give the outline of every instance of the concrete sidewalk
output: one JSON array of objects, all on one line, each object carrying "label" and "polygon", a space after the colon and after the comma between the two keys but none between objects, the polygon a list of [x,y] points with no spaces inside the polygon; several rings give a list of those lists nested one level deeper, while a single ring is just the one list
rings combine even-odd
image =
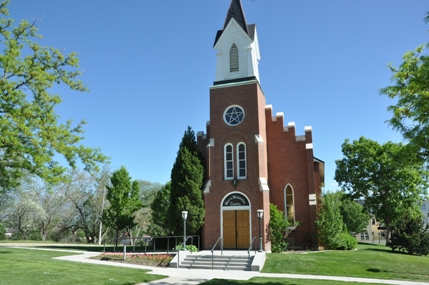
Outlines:
[{"label": "concrete sidewalk", "polygon": [[101,261],[87,258],[98,255],[100,253],[86,252],[85,253],[77,255],[58,257],[57,259],[106,265],[111,266],[119,266],[131,268],[138,268],[151,270],[150,274],[165,275],[170,277],[163,279],[154,281],[147,283],[142,283],[138,285],[161,285],[176,284],[189,285],[198,284],[217,278],[221,279],[240,280],[248,280],[253,277],[289,278],[302,279],[325,280],[366,283],[405,285],[429,285],[429,282],[418,282],[378,279],[349,277],[327,276],[313,275],[291,274],[276,274],[247,271],[231,271],[209,270],[196,270],[169,268],[161,268],[129,264]]},{"label": "concrete sidewalk", "polygon": [[[253,277],[288,278],[302,279],[319,280],[328,280],[348,282],[370,283],[381,284],[406,285],[429,285],[429,282],[418,282],[378,279],[349,277],[327,276],[313,275],[291,274],[276,274],[247,271],[232,271],[210,270],[196,270],[169,268],[162,268],[138,265],[103,261],[92,259],[90,257],[99,255],[99,252],[87,252],[66,250],[31,248],[37,250],[41,250],[60,251],[74,253],[80,253],[74,255],[57,257],[54,259],[86,263],[97,264],[101,265],[143,269],[150,270],[149,274],[153,274],[170,276],[167,278],[137,285],[166,285],[170,284],[187,285],[199,284],[216,278],[220,279],[241,280],[248,280]],[[30,249],[30,246],[21,247],[11,245],[11,247]]]}]

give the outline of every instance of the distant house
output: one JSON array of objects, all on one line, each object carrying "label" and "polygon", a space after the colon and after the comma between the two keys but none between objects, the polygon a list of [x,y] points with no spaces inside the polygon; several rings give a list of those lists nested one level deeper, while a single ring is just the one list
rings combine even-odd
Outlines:
[{"label": "distant house", "polygon": [[385,243],[386,239],[386,229],[384,225],[377,221],[375,217],[372,217],[369,221],[364,231],[363,231],[354,235],[359,242],[380,243]]},{"label": "distant house", "polygon": [[[375,216],[373,216],[369,219],[368,223],[363,231],[359,233],[354,233],[351,235],[355,236],[358,241],[359,242],[380,243],[385,243],[386,241],[386,229],[385,225],[378,222]],[[354,200],[358,203],[363,206],[364,204],[364,200]]]}]

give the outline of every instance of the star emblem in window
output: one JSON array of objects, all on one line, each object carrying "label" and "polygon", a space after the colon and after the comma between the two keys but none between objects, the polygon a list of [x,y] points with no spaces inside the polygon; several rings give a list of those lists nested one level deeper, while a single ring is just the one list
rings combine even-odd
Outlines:
[{"label": "star emblem in window", "polygon": [[239,106],[235,105],[228,107],[224,113],[224,120],[227,124],[231,126],[235,126],[239,124],[243,121],[244,117],[244,113],[243,109]]}]

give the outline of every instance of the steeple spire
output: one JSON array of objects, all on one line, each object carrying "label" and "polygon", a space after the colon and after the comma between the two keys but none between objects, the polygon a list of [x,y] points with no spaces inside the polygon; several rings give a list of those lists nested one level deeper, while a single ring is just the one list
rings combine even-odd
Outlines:
[{"label": "steeple spire", "polygon": [[231,0],[231,1],[222,30],[217,31],[213,49],[218,50],[217,57],[215,84],[219,84],[227,82],[241,80],[251,80],[255,79],[259,81],[258,62],[260,59],[258,39],[255,24],[248,25],[244,13],[241,0]]},{"label": "steeple spire", "polygon": [[239,0],[232,0],[227,14],[223,29],[225,29],[229,23],[232,18],[234,18],[234,19],[246,33],[246,34],[250,34],[249,33],[246,20],[242,6],[241,1]]}]

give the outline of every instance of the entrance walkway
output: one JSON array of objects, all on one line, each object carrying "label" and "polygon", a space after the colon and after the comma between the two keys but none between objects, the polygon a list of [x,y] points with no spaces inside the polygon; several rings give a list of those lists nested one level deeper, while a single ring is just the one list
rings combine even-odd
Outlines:
[{"label": "entrance walkway", "polygon": [[247,271],[230,271],[208,270],[196,270],[169,268],[162,268],[136,265],[110,262],[88,259],[88,257],[97,255],[100,253],[86,252],[79,255],[57,257],[57,259],[106,265],[127,267],[132,268],[139,268],[151,270],[150,274],[156,274],[170,276],[167,278],[147,283],[142,283],[138,285],[160,285],[177,284],[188,285],[199,284],[215,278],[237,280],[248,280],[253,277],[289,278],[302,279],[327,280],[351,282],[385,284],[402,285],[429,285],[429,282],[418,282],[378,279],[347,277],[311,275],[293,274],[276,274]]},{"label": "entrance walkway", "polygon": [[[301,279],[328,280],[348,282],[370,283],[381,284],[406,285],[429,285],[429,282],[418,282],[378,279],[347,277],[313,275],[291,274],[280,274],[262,273],[253,271],[231,271],[209,270],[196,270],[169,268],[162,268],[120,263],[108,262],[88,258],[101,254],[98,252],[83,252],[66,250],[44,249],[43,250],[73,252],[74,253],[81,253],[73,255],[57,257],[56,259],[78,262],[96,264],[108,266],[115,266],[131,268],[137,268],[151,270],[150,274],[166,275],[168,278],[163,279],[146,283],[142,283],[137,285],[167,285],[171,284],[182,285],[189,285],[198,284],[217,278],[221,279],[240,280],[248,280],[253,277],[289,278]],[[26,248],[31,248],[32,245],[27,244],[22,246]],[[10,244],[9,247],[17,247],[17,244]],[[36,250],[42,250],[39,248],[32,248]],[[8,246],[3,244],[0,246]]]}]

